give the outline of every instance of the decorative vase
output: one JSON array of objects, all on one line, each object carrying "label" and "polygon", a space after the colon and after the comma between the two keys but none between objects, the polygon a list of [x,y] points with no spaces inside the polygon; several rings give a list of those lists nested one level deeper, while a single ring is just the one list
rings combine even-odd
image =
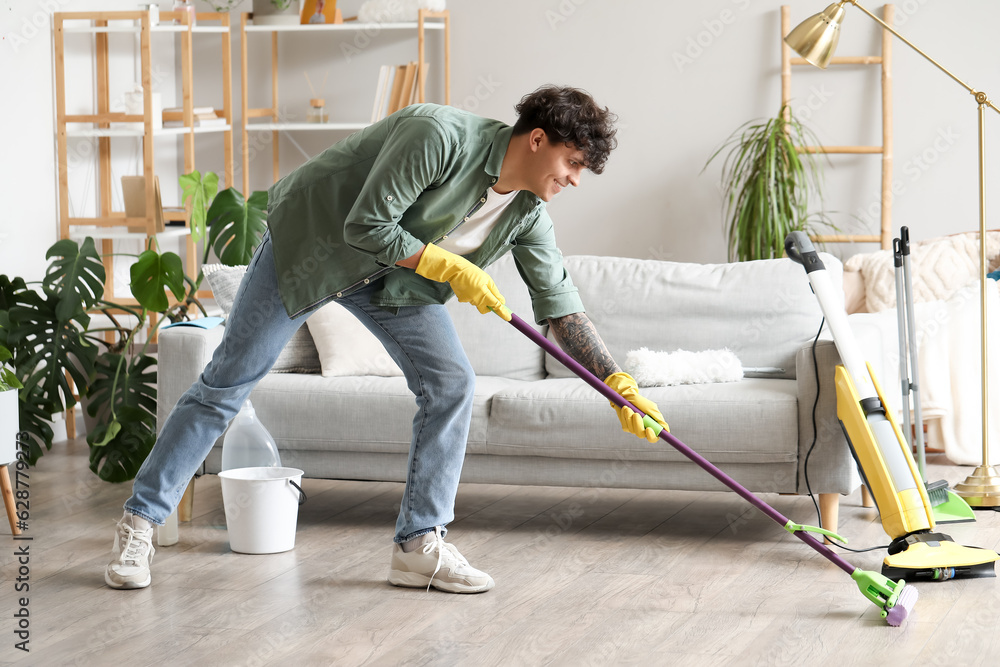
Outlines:
[{"label": "decorative vase", "polygon": [[14,462],[17,458],[17,435],[19,428],[18,399],[18,392],[15,388],[0,392],[0,466]]},{"label": "decorative vase", "polygon": [[300,23],[300,14],[301,4],[300,0],[253,0],[253,21],[255,25],[270,24],[277,24],[296,25]]},{"label": "decorative vase", "polygon": [[[196,11],[194,3],[194,0],[175,0],[173,4],[173,11],[178,12],[187,12],[189,16],[188,21],[191,25],[196,25]],[[175,21],[176,24],[181,24],[181,21]]]}]

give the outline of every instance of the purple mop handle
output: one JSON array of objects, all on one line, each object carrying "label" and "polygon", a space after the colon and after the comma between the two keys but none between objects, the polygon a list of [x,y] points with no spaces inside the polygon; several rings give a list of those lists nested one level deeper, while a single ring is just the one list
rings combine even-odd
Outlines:
[{"label": "purple mop handle", "polygon": [[[510,312],[512,325],[612,402],[621,407],[628,407],[639,415],[646,415],[625,399],[578,362],[515,314]],[[664,429],[660,431],[659,437],[690,459],[776,522],[783,527],[790,523],[788,519],[699,454]],[[793,534],[849,574],[853,574],[857,568],[852,565],[806,531],[795,531]]]}]

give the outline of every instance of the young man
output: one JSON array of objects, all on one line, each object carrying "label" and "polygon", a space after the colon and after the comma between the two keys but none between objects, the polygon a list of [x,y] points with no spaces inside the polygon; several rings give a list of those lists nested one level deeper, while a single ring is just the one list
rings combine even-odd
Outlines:
[{"label": "young man", "polygon": [[[138,473],[115,536],[114,558],[106,569],[105,582],[116,589],[149,586],[153,524],[162,524],[178,503],[191,477],[258,381],[268,372],[285,344],[315,308],[335,298],[377,336],[403,372],[417,402],[405,488],[395,531],[389,578],[393,585],[469,593],[491,590],[494,579],[475,568],[444,537],[453,512],[470,423],[475,377],[443,304],[452,294],[487,313],[505,302],[484,268],[511,251],[530,293],[536,322],[548,322],[563,349],[645,412],[663,424],[658,408],[639,394],[634,380],[620,370],[585,314],[576,289],[563,266],[545,204],[567,186],[577,186],[585,168],[600,174],[615,143],[614,116],[581,90],[549,86],[525,96],[516,107],[519,117],[514,127],[446,106],[413,105],[343,140],[301,166],[269,189],[268,228],[237,292],[222,342],[201,377],[180,399],[161,429],[156,445]],[[625,430],[655,443],[656,438],[633,411],[614,407]]]}]

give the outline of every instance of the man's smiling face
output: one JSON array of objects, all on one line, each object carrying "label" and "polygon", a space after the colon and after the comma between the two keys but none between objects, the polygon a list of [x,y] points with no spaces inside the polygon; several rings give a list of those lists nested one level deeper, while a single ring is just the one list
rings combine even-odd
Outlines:
[{"label": "man's smiling face", "polygon": [[549,202],[566,187],[570,185],[578,187],[582,173],[586,168],[583,151],[570,144],[552,142],[542,133],[538,140],[532,142],[532,150],[533,154],[528,173],[524,174],[528,184],[527,189],[544,201]]}]

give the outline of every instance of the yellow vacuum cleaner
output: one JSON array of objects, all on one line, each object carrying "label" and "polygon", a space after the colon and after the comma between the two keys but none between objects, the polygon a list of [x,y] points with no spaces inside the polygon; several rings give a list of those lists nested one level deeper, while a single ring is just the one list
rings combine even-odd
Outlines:
[{"label": "yellow vacuum cleaner", "polygon": [[793,232],[786,238],[785,249],[790,258],[804,267],[812,289],[818,299],[843,363],[837,367],[835,379],[838,416],[865,483],[875,500],[884,529],[892,540],[881,573],[890,578],[946,580],[955,577],[995,577],[993,564],[1000,556],[988,549],[958,545],[948,536],[934,531],[935,521],[927,491],[904,438],[894,419],[870,365],[864,360],[824,266],[807,235],[802,232]]}]

